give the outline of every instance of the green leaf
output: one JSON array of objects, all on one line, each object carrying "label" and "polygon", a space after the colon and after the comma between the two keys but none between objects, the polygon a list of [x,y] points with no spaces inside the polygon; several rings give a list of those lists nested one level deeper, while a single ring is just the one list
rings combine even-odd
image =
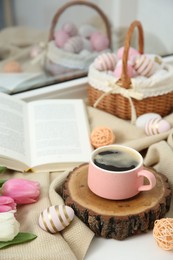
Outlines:
[{"label": "green leaf", "polygon": [[10,246],[17,244],[21,244],[22,243],[28,242],[38,237],[34,234],[30,233],[26,233],[20,232],[13,240],[5,242],[1,241],[0,244],[0,249]]},{"label": "green leaf", "polygon": [[2,187],[2,185],[8,180],[0,179],[0,180],[0,187]]},{"label": "green leaf", "polygon": [[0,173],[1,173],[5,172],[6,168],[7,167],[0,166]]}]

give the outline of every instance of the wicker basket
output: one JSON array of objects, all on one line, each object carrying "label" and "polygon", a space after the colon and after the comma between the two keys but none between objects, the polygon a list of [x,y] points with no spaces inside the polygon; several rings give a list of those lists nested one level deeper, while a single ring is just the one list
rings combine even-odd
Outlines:
[{"label": "wicker basket", "polygon": [[70,53],[66,51],[55,46],[54,41],[54,32],[60,18],[65,11],[69,8],[75,6],[83,6],[88,7],[96,11],[97,14],[99,15],[103,22],[103,24],[105,28],[105,32],[109,40],[109,44],[108,49],[112,50],[111,49],[112,44],[111,33],[111,27],[109,21],[107,17],[101,9],[96,5],[92,3],[84,1],[69,1],[69,2],[65,4],[60,8],[58,10],[55,14],[52,20],[47,47],[46,53],[46,57],[44,61],[44,69],[54,75],[63,75],[65,76],[66,74],[71,75],[72,78],[74,76],[72,75],[77,75],[86,76],[88,72],[88,68],[95,58],[99,53],[100,52],[92,52],[84,56],[82,56],[79,54],[74,53]]},{"label": "wicker basket", "polygon": [[[123,119],[132,119],[132,114],[136,113],[134,117],[141,115],[145,113],[154,112],[159,114],[162,116],[166,116],[172,111],[173,107],[173,72],[171,78],[172,84],[172,88],[165,92],[165,94],[155,96],[155,95],[145,98],[139,100],[131,96],[130,101],[126,94],[124,97],[122,94],[115,94],[111,93],[107,94],[102,90],[96,88],[90,84],[88,86],[88,101],[91,106],[93,106],[98,103],[96,107]],[[127,33],[124,45],[124,50],[122,62],[122,74],[120,79],[117,83],[120,87],[127,90],[127,92],[133,90],[132,81],[128,76],[127,73],[127,63],[131,37],[134,30],[137,26],[138,32],[138,50],[140,54],[143,54],[144,44],[143,29],[141,23],[138,21],[134,21],[130,26]],[[135,120],[133,117],[133,121]],[[99,78],[96,79],[99,80]]]}]

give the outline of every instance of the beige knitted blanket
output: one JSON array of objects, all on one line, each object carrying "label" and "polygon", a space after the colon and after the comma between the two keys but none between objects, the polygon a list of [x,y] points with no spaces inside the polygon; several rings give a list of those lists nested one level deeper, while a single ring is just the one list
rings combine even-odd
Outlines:
[{"label": "beige knitted blanket", "polygon": [[[84,259],[94,235],[92,231],[76,217],[68,227],[63,232],[56,234],[50,234],[42,230],[38,225],[38,219],[40,212],[51,205],[59,204],[63,203],[62,199],[58,193],[58,190],[68,175],[70,169],[64,172],[46,173],[14,173],[10,171],[0,176],[3,178],[11,177],[15,176],[39,181],[41,185],[41,196],[38,202],[34,204],[19,207],[17,213],[17,218],[21,225],[21,231],[26,232],[31,232],[39,236],[34,240],[27,243],[0,250],[0,259],[3,260],[71,260],[80,260]],[[99,110],[89,107],[88,108],[88,114],[91,130],[97,126],[106,126],[112,128],[116,136],[116,143],[126,144],[140,151],[146,150],[145,162],[146,166],[151,166],[168,177],[170,184],[173,190],[173,128],[169,132],[147,137],[142,129],[138,128],[127,121],[123,120]],[[173,126],[173,114],[170,114],[166,119],[170,122],[171,126]],[[167,216],[173,217],[173,204]]]}]

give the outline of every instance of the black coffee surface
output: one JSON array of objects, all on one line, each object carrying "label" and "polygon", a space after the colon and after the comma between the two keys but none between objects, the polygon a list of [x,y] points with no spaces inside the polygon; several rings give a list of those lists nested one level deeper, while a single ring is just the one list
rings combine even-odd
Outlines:
[{"label": "black coffee surface", "polygon": [[139,163],[133,155],[129,152],[127,152],[119,150],[109,150],[98,153],[94,158],[94,163],[99,167],[106,170],[112,171],[116,171],[120,172],[123,171],[127,171],[136,168]]}]

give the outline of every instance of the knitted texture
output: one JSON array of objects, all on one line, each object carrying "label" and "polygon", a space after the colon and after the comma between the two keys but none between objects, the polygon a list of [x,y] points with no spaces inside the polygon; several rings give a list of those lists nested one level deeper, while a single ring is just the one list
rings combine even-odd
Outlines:
[{"label": "knitted texture", "polygon": [[69,171],[65,172],[56,172],[53,177],[54,179],[50,185],[50,181],[52,178],[51,173],[16,173],[8,172],[0,177],[5,179],[14,177],[23,178],[34,180],[39,182],[41,186],[41,195],[37,203],[32,204],[28,205],[24,205],[20,206],[17,210],[17,214],[16,219],[20,222],[21,226],[20,232],[31,232],[37,235],[36,239],[30,242],[21,245],[17,245],[10,247],[7,249],[1,249],[1,253],[0,259],[3,260],[46,260],[79,260],[83,259],[85,255],[89,245],[94,235],[92,231],[76,217],[64,231],[60,233],[55,234],[51,234],[42,230],[38,224],[38,220],[40,212],[51,205],[63,204],[63,200],[56,191],[63,182],[68,175]]}]

